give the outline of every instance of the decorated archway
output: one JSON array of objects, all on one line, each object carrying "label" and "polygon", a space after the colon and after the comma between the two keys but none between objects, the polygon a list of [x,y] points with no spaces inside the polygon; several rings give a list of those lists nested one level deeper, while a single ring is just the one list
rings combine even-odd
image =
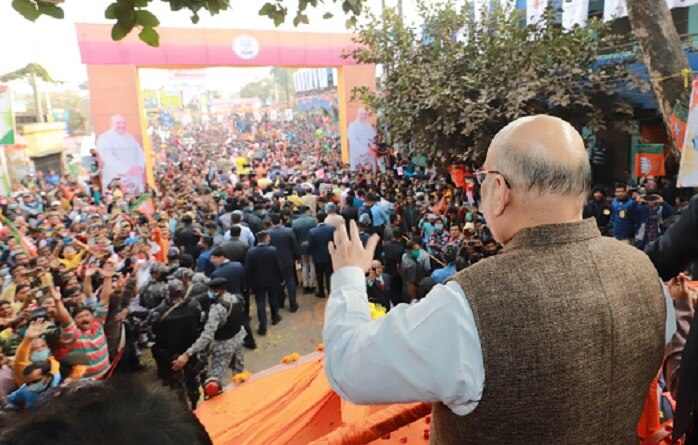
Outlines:
[{"label": "decorated archway", "polygon": [[77,24],[76,29],[82,62],[87,65],[91,101],[93,125],[97,135],[109,130],[111,117],[116,114],[122,115],[131,123],[129,131],[141,144],[145,152],[148,181],[153,185],[152,154],[151,141],[146,136],[146,120],[138,74],[139,68],[190,69],[213,67],[248,67],[271,66],[295,68],[337,68],[337,78],[342,157],[348,163],[351,148],[347,136],[347,126],[356,119],[361,104],[351,100],[352,88],[363,86],[375,89],[375,66],[361,65],[351,58],[343,58],[341,54],[355,46],[349,33],[322,33],[213,29],[159,28],[160,44],[158,48],[148,47],[133,34],[118,42],[112,41],[110,25]]}]

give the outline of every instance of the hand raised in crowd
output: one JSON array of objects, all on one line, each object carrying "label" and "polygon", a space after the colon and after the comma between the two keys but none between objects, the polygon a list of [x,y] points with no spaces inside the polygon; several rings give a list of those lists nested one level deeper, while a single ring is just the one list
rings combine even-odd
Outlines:
[{"label": "hand raised in crowd", "polygon": [[107,261],[104,265],[100,270],[101,275],[105,278],[109,278],[113,277],[116,273],[115,266],[112,261]]},{"label": "hand raised in crowd", "polygon": [[361,241],[357,224],[353,219],[350,223],[351,237],[350,240],[345,225],[340,225],[334,233],[334,241],[329,243],[328,247],[332,262],[334,271],[338,271],[340,268],[354,266],[360,267],[364,273],[368,273],[374,253],[379,241],[379,235],[373,234],[368,240],[365,249]]},{"label": "hand raised in crowd", "polygon": [[667,286],[669,293],[673,300],[690,300],[695,308],[698,301],[698,291],[693,287],[688,285],[689,280],[687,276],[682,273],[668,282]]},{"label": "hand raised in crowd", "polygon": [[40,337],[45,331],[48,326],[48,322],[43,319],[36,319],[38,320],[31,321],[25,333],[25,337],[31,339],[35,339]]},{"label": "hand raised in crowd", "polygon": [[88,265],[85,271],[85,276],[86,278],[93,277],[99,270],[97,263],[93,262]]}]

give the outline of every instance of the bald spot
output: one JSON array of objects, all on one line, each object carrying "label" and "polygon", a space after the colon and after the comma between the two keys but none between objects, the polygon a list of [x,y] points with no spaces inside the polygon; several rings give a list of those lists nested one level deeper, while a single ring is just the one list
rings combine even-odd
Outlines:
[{"label": "bald spot", "polygon": [[581,135],[567,122],[559,118],[545,115],[536,115],[515,120],[500,131],[493,140],[488,151],[487,164],[492,168],[501,171],[511,183],[513,188],[544,193],[575,195],[586,193],[590,185],[590,168],[587,152]]}]

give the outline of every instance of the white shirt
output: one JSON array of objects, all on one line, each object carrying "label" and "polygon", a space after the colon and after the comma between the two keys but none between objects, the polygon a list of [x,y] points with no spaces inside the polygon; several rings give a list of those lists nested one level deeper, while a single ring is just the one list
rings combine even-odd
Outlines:
[{"label": "white shirt", "polygon": [[[332,277],[330,297],[326,305],[323,335],[325,354],[324,369],[330,385],[343,398],[355,404],[380,404],[417,402],[442,402],[458,415],[466,415],[475,410],[482,395],[485,381],[485,373],[481,345],[472,310],[460,286],[454,282],[435,286],[425,298],[411,305],[399,304],[384,317],[371,321],[364,275],[359,267],[344,267],[335,272]],[[665,336],[668,344],[676,328],[673,305],[665,287],[664,294],[667,310]]]},{"label": "white shirt", "polygon": [[112,129],[99,136],[96,146],[104,165],[102,173],[103,182],[105,187],[115,178],[120,178],[122,186],[130,193],[142,193],[144,189],[144,178],[142,174],[134,175],[129,174],[131,168],[138,167],[145,169],[146,166],[144,153],[138,142],[133,136],[128,133],[119,133]]},{"label": "white shirt", "polygon": [[[250,247],[254,247],[255,241],[255,237],[253,233],[250,228],[241,224],[233,224],[233,226],[237,226],[241,228],[240,240],[246,242]],[[224,235],[224,240],[227,241],[231,239],[231,234],[229,229]]]}]

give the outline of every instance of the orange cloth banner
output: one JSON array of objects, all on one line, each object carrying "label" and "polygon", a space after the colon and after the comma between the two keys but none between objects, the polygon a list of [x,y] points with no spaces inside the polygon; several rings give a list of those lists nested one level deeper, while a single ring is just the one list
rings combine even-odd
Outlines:
[{"label": "orange cloth banner", "polygon": [[322,353],[312,353],[291,364],[283,364],[253,376],[250,380],[227,390],[222,394],[199,405],[196,413],[216,445],[347,445],[370,444],[383,445],[404,444],[429,444],[430,404],[422,403],[382,406],[355,406],[345,402],[332,390],[324,375]]}]

